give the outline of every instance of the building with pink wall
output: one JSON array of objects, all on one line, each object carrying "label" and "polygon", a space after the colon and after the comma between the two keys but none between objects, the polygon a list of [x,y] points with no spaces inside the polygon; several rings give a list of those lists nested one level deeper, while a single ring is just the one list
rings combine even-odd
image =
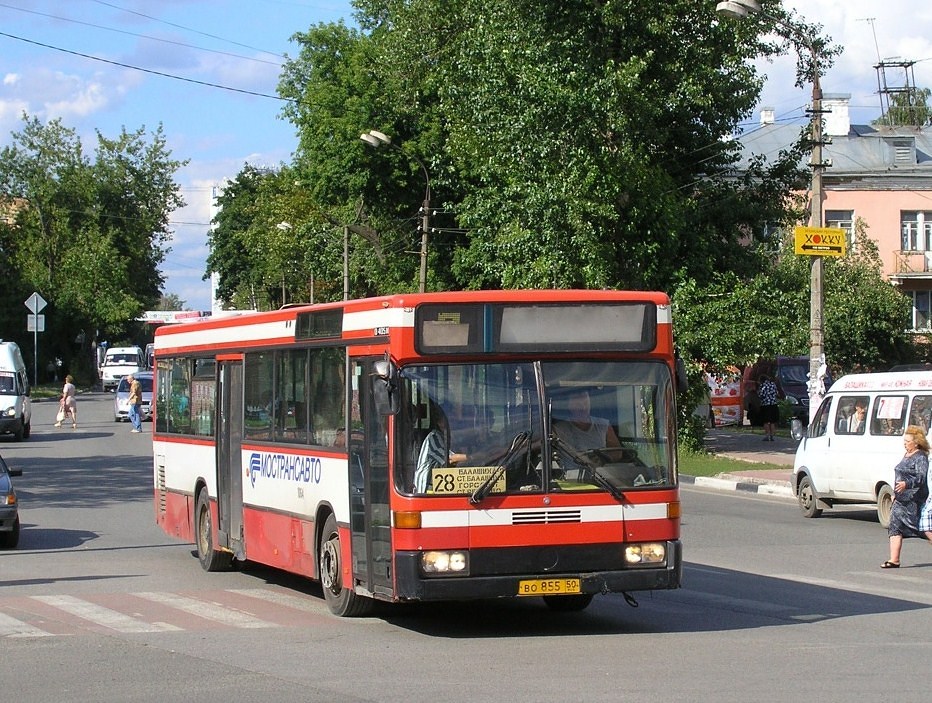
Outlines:
[{"label": "building with pink wall", "polygon": [[[823,172],[823,225],[848,229],[851,248],[855,221],[864,221],[867,235],[877,243],[885,277],[911,299],[913,304],[912,329],[928,333],[932,327],[932,128],[898,127],[892,128],[850,124],[847,95],[826,94],[823,99],[825,143],[822,156],[827,165]],[[763,110],[760,127],[738,138],[747,156],[761,154],[773,158],[799,138],[800,124],[779,125],[774,122],[772,110]]]}]

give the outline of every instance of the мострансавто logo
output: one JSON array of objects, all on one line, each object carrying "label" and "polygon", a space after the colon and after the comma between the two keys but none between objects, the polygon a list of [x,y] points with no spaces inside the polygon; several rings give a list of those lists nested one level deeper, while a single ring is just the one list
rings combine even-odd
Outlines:
[{"label": "\u043c\u043e\u0441\u0442\u0440\u0430\u043d\u0441\u0430\u0432\u0442\u043e logo", "polygon": [[322,468],[320,459],[316,457],[288,455],[280,453],[253,452],[250,457],[247,470],[247,477],[254,488],[257,477],[274,480],[287,481],[299,483],[319,483],[321,479]]}]

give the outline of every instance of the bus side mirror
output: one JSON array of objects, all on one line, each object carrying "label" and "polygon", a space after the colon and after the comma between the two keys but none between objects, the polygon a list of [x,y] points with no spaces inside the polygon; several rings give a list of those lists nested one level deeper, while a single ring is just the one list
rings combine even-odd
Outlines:
[{"label": "bus side mirror", "polygon": [[379,415],[395,415],[399,409],[395,368],[389,360],[385,359],[373,363],[372,384],[373,398],[376,410]]}]

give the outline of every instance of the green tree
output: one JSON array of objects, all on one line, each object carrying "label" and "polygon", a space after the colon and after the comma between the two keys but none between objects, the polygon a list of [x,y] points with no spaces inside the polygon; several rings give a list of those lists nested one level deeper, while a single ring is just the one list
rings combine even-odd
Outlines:
[{"label": "green tree", "polygon": [[[138,331],[134,320],[142,310],[153,307],[159,298],[163,279],[158,268],[164,258],[170,212],[184,204],[172,176],[183,163],[171,159],[160,127],[146,139],[142,130],[130,134],[124,130],[115,140],[99,135],[93,161],[87,157],[76,133],[55,119],[46,124],[25,115],[22,130],[12,135],[12,144],[0,150],[0,191],[5,202],[14,203],[15,218],[0,226],[5,266],[16,273],[16,297],[35,290],[49,301],[44,342],[48,352],[87,367],[80,370],[90,373],[89,345],[95,330],[109,339],[126,338]],[[31,338],[23,345],[31,350]]]},{"label": "green tree", "polygon": [[[791,241],[788,237],[771,269],[749,280],[742,280],[731,274],[722,274],[710,285],[702,287],[688,280],[673,295],[675,328],[682,353],[687,358],[703,360],[713,368],[748,365],[760,356],[809,355],[810,257],[794,255]],[[857,370],[883,370],[896,363],[912,361],[916,349],[908,332],[910,311],[909,300],[882,277],[882,265],[876,243],[868,237],[864,220],[857,220],[853,247],[845,258],[826,257],[823,280],[825,349],[828,362],[836,374]]]},{"label": "green tree", "polygon": [[[412,281],[416,260],[398,255],[412,247],[413,224],[425,185],[421,166],[429,175],[434,203],[429,282],[431,288],[527,287],[669,287],[690,277],[707,282],[717,270],[752,275],[762,264],[753,252],[737,245],[740,234],[764,221],[786,217],[785,194],[805,178],[797,166],[802,142],[775,164],[761,165],[741,183],[734,178],[735,145],[721,138],[752,112],[762,80],[747,59],[783,50],[758,39],[767,27],[717,22],[711,5],[684,0],[668,2],[577,0],[567,3],[414,0],[359,0],[360,30],[322,24],[296,36],[302,51],[284,70],[279,90],[290,101],[284,115],[298,127],[301,144],[295,164],[320,205],[344,210],[364,194],[371,223],[383,234],[390,262],[380,280],[383,289]],[[359,133],[373,127],[390,134],[398,148],[378,158],[358,142]],[[767,11],[783,16],[777,2],[765,2]]]},{"label": "green tree", "polygon": [[889,109],[885,115],[872,121],[872,125],[901,126],[910,126],[921,127],[932,123],[932,108],[929,104],[929,99],[932,94],[932,89],[926,88],[918,88],[912,91],[894,93],[890,101]]}]

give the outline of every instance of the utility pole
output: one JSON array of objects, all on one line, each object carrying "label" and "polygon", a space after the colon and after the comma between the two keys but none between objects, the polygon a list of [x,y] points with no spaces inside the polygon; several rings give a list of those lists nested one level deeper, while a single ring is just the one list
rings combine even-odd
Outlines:
[{"label": "utility pole", "polygon": [[428,237],[430,225],[430,189],[428,184],[422,208],[422,222],[421,226],[422,230],[420,256],[419,291],[422,293],[426,291],[427,268]]}]

